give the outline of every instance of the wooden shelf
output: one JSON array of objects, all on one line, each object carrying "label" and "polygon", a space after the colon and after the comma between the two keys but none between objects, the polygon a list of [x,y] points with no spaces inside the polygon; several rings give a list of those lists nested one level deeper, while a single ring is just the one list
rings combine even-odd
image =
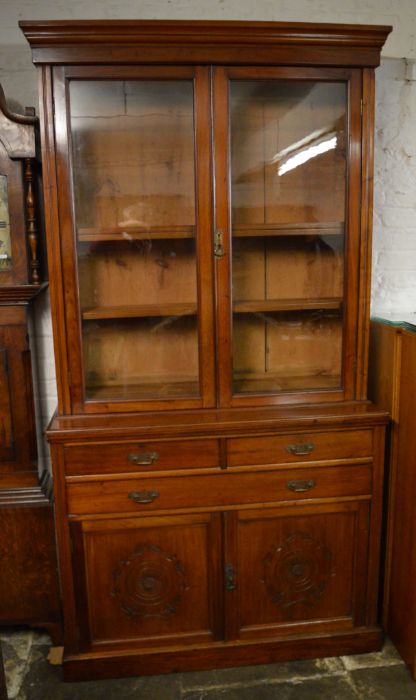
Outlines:
[{"label": "wooden shelf", "polygon": [[[193,239],[196,235],[196,226],[183,226],[123,227],[95,228],[82,227],[78,229],[78,241],[83,242],[129,241],[134,240]],[[293,236],[312,235],[342,235],[344,231],[344,222],[301,223],[291,224],[238,224],[233,227],[233,237]]]},{"label": "wooden shelf", "polygon": [[163,303],[161,304],[137,305],[128,305],[109,307],[98,307],[87,309],[82,312],[82,320],[88,320],[128,318],[165,317],[192,316],[197,313],[197,303]]},{"label": "wooden shelf", "polygon": [[342,298],[333,298],[329,299],[310,299],[265,300],[243,301],[236,301],[233,306],[233,313],[277,312],[284,311],[301,311],[310,310],[333,309],[340,310],[342,306]]},{"label": "wooden shelf", "polygon": [[232,227],[233,237],[255,237],[278,236],[326,235],[342,235],[344,232],[344,222],[313,222],[311,223],[303,222],[291,224],[238,224]]},{"label": "wooden shelf", "polygon": [[[96,307],[84,310],[81,318],[85,321],[92,320],[124,318],[171,317],[191,316],[197,314],[197,303],[165,303],[163,304],[137,305],[128,305],[109,307]],[[272,300],[239,301],[234,303],[233,310],[236,314],[263,312],[302,311],[328,309],[340,310],[342,306],[342,298],[337,299],[320,299],[306,300],[302,299]]]},{"label": "wooden shelf", "polygon": [[134,382],[123,385],[111,384],[110,383],[93,386],[87,386],[87,398],[90,400],[107,400],[111,399],[128,401],[152,399],[159,399],[181,397],[198,397],[200,391],[198,381],[194,378],[174,378],[170,375],[149,381],[149,378],[144,377],[142,383],[135,377]]},{"label": "wooden shelf", "polygon": [[78,228],[78,240],[81,242],[99,242],[114,241],[147,240],[176,239],[188,239],[195,238],[196,227],[192,225],[187,226],[179,226],[127,227],[95,228]]},{"label": "wooden shelf", "polygon": [[299,390],[335,389],[340,387],[341,382],[339,376],[319,374],[287,376],[277,373],[264,373],[262,374],[238,375],[234,377],[233,386],[233,393],[237,394],[244,393],[270,393]]}]

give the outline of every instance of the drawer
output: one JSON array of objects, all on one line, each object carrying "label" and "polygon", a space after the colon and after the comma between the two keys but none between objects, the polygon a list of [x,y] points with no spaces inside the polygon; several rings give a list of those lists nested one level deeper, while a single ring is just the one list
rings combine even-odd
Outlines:
[{"label": "drawer", "polygon": [[220,458],[219,441],[212,439],[198,440],[117,443],[105,443],[69,446],[64,448],[64,456],[67,475],[98,474],[105,474],[119,472],[141,472],[176,469],[199,468],[220,466]]},{"label": "drawer", "polygon": [[193,475],[177,477],[151,477],[78,482],[68,481],[67,487],[68,514],[81,514],[139,512],[143,513],[164,509],[211,507],[222,507],[255,503],[287,501],[302,499],[370,495],[372,488],[372,465],[352,466],[293,469],[285,469],[273,471],[239,472],[227,471],[206,475]]},{"label": "drawer", "polygon": [[228,466],[272,464],[354,458],[371,457],[372,453],[372,430],[356,430],[355,431],[313,432],[301,434],[290,434],[262,437],[252,437],[233,439],[227,441]]}]

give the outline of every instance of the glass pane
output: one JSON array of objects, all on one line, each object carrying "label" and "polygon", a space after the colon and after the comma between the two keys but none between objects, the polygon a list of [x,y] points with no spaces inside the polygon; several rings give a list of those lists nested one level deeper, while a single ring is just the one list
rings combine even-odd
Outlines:
[{"label": "glass pane", "polygon": [[3,175],[0,175],[0,271],[5,270],[10,270],[12,266],[11,251],[10,224],[8,198],[7,177]]},{"label": "glass pane", "polygon": [[341,387],[342,351],[346,181],[346,83],[321,83],[306,81],[260,81],[232,81],[230,85],[231,127],[231,164],[233,263],[233,332],[234,392],[268,392]]},{"label": "glass pane", "polygon": [[192,81],[144,81],[126,81],[72,82],[70,87],[74,185],[80,298],[87,398],[150,399],[199,395],[198,340],[195,227],[195,169],[193,91]]}]

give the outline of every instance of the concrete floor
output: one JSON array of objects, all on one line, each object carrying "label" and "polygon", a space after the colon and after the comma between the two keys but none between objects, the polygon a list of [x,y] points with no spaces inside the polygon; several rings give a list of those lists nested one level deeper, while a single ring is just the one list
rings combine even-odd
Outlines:
[{"label": "concrete floor", "polygon": [[210,671],[81,683],[62,683],[60,666],[49,665],[47,658],[51,642],[47,636],[28,630],[13,631],[0,630],[9,698],[19,700],[162,700],[313,700],[416,700],[416,685],[391,643],[387,642],[382,652],[375,654],[304,661]]}]

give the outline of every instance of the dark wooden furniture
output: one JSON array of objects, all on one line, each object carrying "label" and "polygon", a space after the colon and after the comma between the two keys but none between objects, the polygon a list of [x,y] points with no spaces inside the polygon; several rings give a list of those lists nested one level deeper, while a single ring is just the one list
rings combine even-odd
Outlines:
[{"label": "dark wooden furniture", "polygon": [[416,320],[406,322],[380,319],[372,320],[370,346],[371,368],[369,379],[370,394],[391,413],[391,432],[388,458],[389,486],[384,602],[384,621],[386,629],[416,680],[416,597],[415,593],[416,555],[414,543],[416,536],[416,485],[414,476],[416,465],[416,435],[415,426],[416,404]]},{"label": "dark wooden furniture", "polygon": [[38,476],[35,423],[29,333],[31,318],[30,303],[45,286],[41,282],[35,201],[37,169],[35,145],[35,128],[38,121],[31,109],[24,115],[13,114],[8,109],[0,87],[0,558],[2,569],[0,575],[0,624],[29,624],[47,627],[55,639],[59,639],[60,613],[53,515],[49,479],[49,474],[45,471],[40,481]]},{"label": "dark wooden furniture", "polygon": [[373,71],[390,28],[229,22],[22,22],[40,73],[46,211],[59,398],[58,410],[49,430],[56,479],[57,523],[65,612],[65,678],[74,679],[204,668],[379,649],[382,637],[377,606],[385,412],[366,402],[372,170]]}]

